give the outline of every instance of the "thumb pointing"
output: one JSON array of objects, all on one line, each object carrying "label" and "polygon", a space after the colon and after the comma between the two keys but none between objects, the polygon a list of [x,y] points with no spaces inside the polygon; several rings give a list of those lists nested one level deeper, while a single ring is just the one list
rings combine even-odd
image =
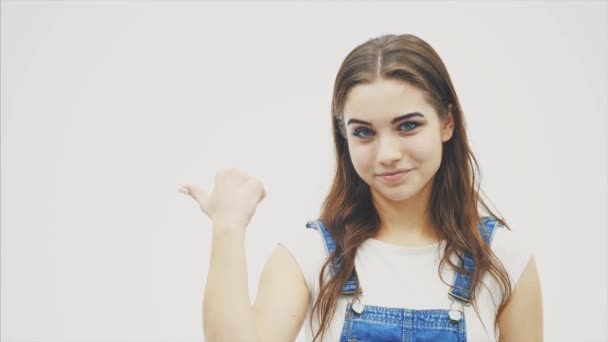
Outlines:
[{"label": "thumb pointing", "polygon": [[180,192],[188,195],[198,202],[202,210],[208,215],[208,207],[207,203],[208,201],[208,197],[207,193],[203,190],[195,186],[191,185],[185,185],[178,189],[179,193]]}]

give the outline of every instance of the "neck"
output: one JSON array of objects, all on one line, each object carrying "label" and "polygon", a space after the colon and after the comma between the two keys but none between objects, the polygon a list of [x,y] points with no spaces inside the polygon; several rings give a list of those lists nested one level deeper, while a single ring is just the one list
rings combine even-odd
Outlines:
[{"label": "neck", "polygon": [[380,240],[404,246],[420,246],[432,244],[440,241],[439,231],[433,226],[428,206],[432,188],[432,181],[430,181],[416,195],[406,200],[395,202],[381,195],[372,190],[372,198],[379,215],[381,224],[377,234],[374,238]]}]

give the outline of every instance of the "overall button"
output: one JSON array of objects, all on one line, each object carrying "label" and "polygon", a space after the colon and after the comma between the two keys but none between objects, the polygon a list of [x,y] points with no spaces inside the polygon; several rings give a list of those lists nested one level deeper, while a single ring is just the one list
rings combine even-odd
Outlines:
[{"label": "overall button", "polygon": [[362,304],[358,301],[356,301],[356,302],[352,304],[352,308],[354,312],[358,315],[360,315],[363,313],[364,309],[364,305]]},{"label": "overall button", "polygon": [[[451,322],[451,323],[455,324],[459,321],[460,321],[464,313],[463,309],[464,310],[463,304],[459,299],[456,303],[452,298],[449,299],[451,300],[450,307],[448,313],[449,318]],[[454,303],[455,304],[456,304],[458,308],[453,308]]]},{"label": "overall button", "polygon": [[454,323],[460,321],[460,320],[462,317],[462,312],[457,310],[450,310],[448,313],[450,320]]}]

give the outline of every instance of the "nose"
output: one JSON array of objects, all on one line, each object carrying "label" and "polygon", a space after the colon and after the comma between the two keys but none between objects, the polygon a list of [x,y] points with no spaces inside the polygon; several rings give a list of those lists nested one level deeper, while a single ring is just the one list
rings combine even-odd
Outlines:
[{"label": "nose", "polygon": [[395,138],[390,135],[386,135],[378,138],[378,143],[377,152],[377,156],[378,162],[384,165],[390,165],[398,161],[402,158],[402,154],[399,142]]}]

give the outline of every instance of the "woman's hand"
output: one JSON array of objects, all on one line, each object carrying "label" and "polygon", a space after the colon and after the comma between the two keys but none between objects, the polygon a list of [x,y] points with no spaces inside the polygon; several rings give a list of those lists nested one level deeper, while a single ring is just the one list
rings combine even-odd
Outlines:
[{"label": "woman's hand", "polygon": [[228,229],[245,229],[253,216],[258,205],[266,196],[266,194],[263,183],[258,179],[249,175],[244,172],[237,169],[232,168],[221,170],[216,173],[213,189],[211,194],[193,185],[184,185],[179,191],[190,196],[199,203],[201,210],[213,221],[214,226],[221,227]]}]

